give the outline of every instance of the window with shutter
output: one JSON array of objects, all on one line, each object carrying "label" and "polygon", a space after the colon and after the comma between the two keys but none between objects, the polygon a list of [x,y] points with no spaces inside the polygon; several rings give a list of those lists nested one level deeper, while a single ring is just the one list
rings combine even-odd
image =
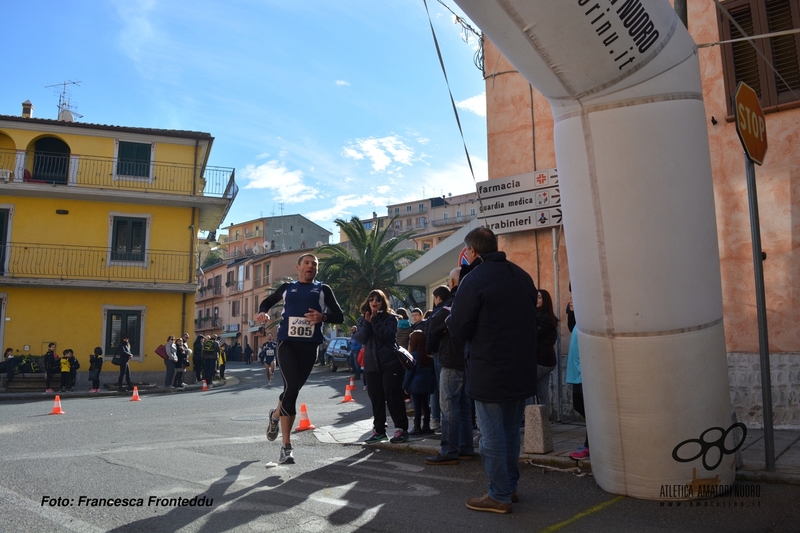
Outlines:
[{"label": "window with shutter", "polygon": [[114,216],[112,224],[111,255],[111,261],[140,262],[144,262],[145,256],[147,221],[145,218],[139,218],[119,216]]},{"label": "window with shutter", "polygon": [[117,176],[123,176],[151,178],[151,144],[147,143],[140,143],[125,141],[119,141],[117,149]]},{"label": "window with shutter", "polygon": [[[784,104],[800,105],[800,34],[789,34],[756,39],[752,41],[741,41],[722,45],[723,68],[729,115],[733,115],[733,99],[738,82],[743,81],[753,88],[758,96],[765,113],[779,111]],[[722,4],[748,37],[781,32],[800,28],[800,2],[796,0],[731,0]],[[724,13],[719,12],[720,40],[739,39],[745,37]],[[764,57],[770,60],[774,70],[765,62]]]}]

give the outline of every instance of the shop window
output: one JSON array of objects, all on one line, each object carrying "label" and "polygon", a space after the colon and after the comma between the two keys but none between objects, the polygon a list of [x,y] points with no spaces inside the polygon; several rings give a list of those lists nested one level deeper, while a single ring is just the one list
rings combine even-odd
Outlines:
[{"label": "shop window", "polygon": [[144,307],[124,308],[104,307],[105,323],[103,340],[104,354],[107,357],[112,357],[115,353],[123,335],[128,335],[131,352],[135,358],[141,358],[142,354],[141,350],[143,330]]}]

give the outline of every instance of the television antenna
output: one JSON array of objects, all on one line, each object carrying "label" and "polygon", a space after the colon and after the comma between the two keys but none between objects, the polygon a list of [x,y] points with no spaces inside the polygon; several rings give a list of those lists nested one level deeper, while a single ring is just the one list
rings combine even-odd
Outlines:
[{"label": "television antenna", "polygon": [[58,110],[58,120],[69,122],[73,121],[74,117],[83,118],[83,116],[74,110],[76,106],[71,103],[71,96],[67,91],[67,86],[69,85],[80,86],[80,81],[65,80],[67,81],[56,84],[45,86],[45,88],[56,88],[61,87],[61,91],[59,95]]}]

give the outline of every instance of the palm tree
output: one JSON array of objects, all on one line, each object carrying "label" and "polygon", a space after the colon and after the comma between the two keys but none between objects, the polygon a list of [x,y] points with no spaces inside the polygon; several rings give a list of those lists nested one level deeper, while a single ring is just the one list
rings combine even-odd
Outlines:
[{"label": "palm tree", "polygon": [[400,243],[414,235],[414,231],[407,231],[393,237],[387,238],[387,233],[394,219],[382,230],[376,226],[367,231],[359,218],[353,216],[349,222],[342,219],[336,219],[335,223],[348,238],[353,250],[352,252],[340,244],[324,245],[316,250],[321,262],[318,277],[332,287],[345,313],[345,324],[354,324],[360,313],[360,305],[372,289],[379,289],[401,301],[407,301],[413,287],[397,285],[397,276],[399,271],[410,262],[418,258],[422,253],[413,249],[394,250]]}]

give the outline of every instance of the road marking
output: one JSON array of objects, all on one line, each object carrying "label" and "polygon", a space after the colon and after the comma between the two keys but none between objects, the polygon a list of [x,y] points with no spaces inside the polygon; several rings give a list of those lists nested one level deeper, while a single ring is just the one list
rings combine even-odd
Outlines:
[{"label": "road marking", "polygon": [[616,503],[624,498],[624,496],[617,496],[617,497],[594,506],[569,518],[569,519],[543,529],[540,533],[551,533],[557,531],[582,518],[597,512],[611,505]]}]

